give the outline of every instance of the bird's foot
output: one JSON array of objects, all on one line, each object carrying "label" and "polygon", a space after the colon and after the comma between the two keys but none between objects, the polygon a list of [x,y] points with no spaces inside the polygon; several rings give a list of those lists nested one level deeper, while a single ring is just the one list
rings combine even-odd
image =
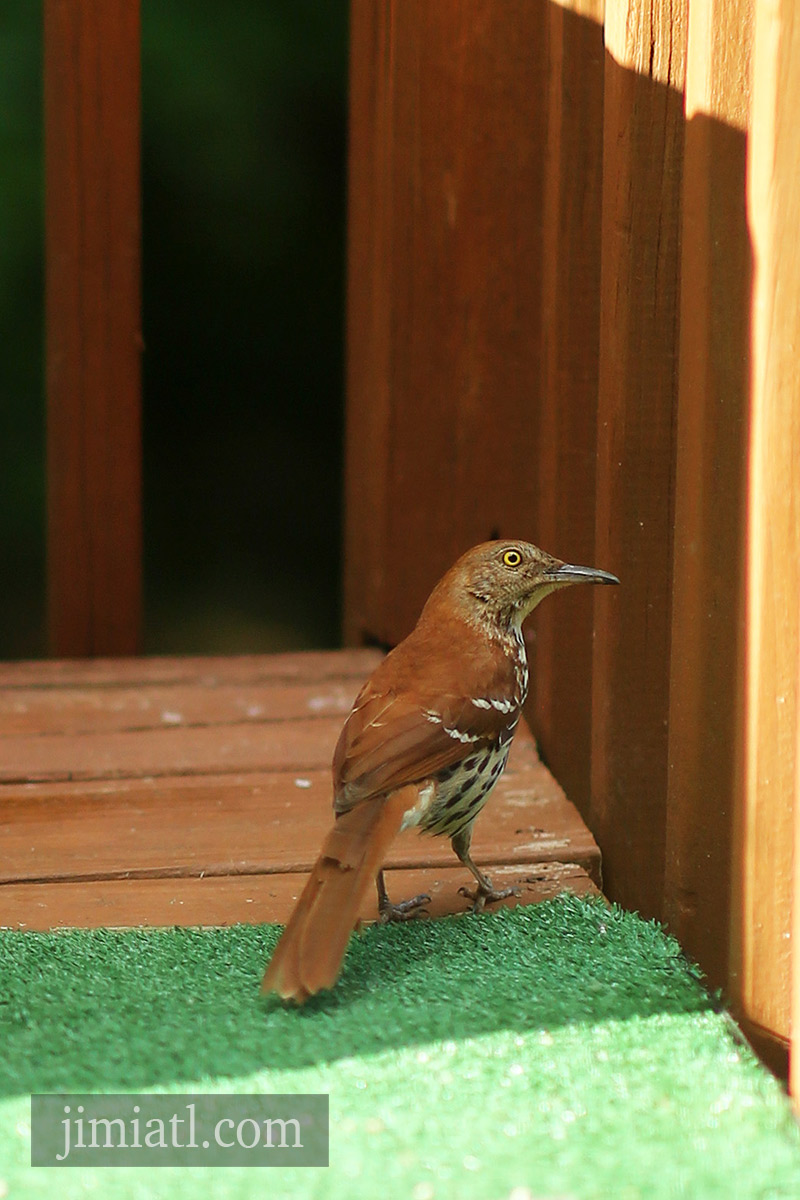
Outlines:
[{"label": "bird's foot", "polygon": [[476,913],[483,910],[487,902],[493,902],[521,894],[522,889],[514,886],[502,889],[496,889],[489,884],[488,888],[478,885],[473,891],[465,886],[459,887],[459,893],[472,901],[472,911]]},{"label": "bird's foot", "polygon": [[394,921],[408,920],[421,914],[424,910],[424,905],[430,902],[430,896],[426,894],[420,894],[412,898],[398,903],[393,903],[388,900],[380,905],[379,914],[379,923],[388,923]]}]

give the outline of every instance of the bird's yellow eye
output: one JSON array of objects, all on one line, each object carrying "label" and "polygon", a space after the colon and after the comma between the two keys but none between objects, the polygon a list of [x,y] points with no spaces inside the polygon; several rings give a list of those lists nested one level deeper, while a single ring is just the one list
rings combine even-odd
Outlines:
[{"label": "bird's yellow eye", "polygon": [[515,567],[519,566],[522,560],[522,556],[518,550],[510,549],[503,553],[503,564],[509,567]]}]

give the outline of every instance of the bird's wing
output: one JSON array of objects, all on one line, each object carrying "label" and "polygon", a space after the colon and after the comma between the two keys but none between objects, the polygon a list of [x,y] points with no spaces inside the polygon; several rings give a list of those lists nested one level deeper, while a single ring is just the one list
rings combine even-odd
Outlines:
[{"label": "bird's wing", "polygon": [[334,807],[337,812],[347,811],[356,803],[426,779],[440,770],[465,758],[500,737],[513,719],[510,706],[481,699],[477,702],[462,696],[439,695],[428,704],[424,697],[365,690],[358,699],[342,731],[334,756]]}]

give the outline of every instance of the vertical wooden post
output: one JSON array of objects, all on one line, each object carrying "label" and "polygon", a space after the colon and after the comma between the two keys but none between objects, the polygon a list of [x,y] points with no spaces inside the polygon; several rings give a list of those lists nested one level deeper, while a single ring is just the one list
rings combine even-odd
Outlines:
[{"label": "vertical wooden post", "polygon": [[748,1020],[772,1034],[788,1038],[790,1009],[790,949],[793,806],[797,803],[798,657],[800,638],[800,396],[797,377],[797,350],[800,340],[800,151],[796,117],[800,109],[800,22],[794,0],[756,0],[751,136],[748,170],[748,215],[754,261],[752,308],[750,439],[747,500],[744,767],[736,832],[733,976],[734,996]]},{"label": "vertical wooden post", "polygon": [[604,101],[604,146],[596,534],[595,561],[619,575],[622,585],[612,596],[598,594],[595,601],[595,646],[593,680],[593,745],[591,825],[604,855],[604,877],[610,896],[648,915],[661,915],[663,901],[672,544],[673,441],[677,383],[679,224],[683,146],[683,92],[687,0],[607,0],[605,18],[607,56]]},{"label": "vertical wooden post", "polygon": [[348,313],[348,399],[345,608],[347,639],[395,642],[409,631],[432,584],[462,550],[495,534],[532,533],[537,510],[537,404],[540,385],[541,207],[545,93],[544,6],[525,0],[473,0],[457,6],[416,0],[352,0],[351,106]]},{"label": "vertical wooden post", "polygon": [[728,983],[731,876],[735,790],[742,760],[745,484],[748,447],[750,256],[745,194],[752,0],[692,0],[689,11],[682,236],[679,404],[678,408],[669,737],[669,783],[666,836],[665,918],[687,952],[699,961],[713,986],[726,987]]},{"label": "vertical wooden post", "polygon": [[[548,57],[547,134],[544,179],[542,259],[542,383],[539,407],[539,446],[535,468],[539,484],[539,510],[534,537],[542,546],[564,559],[589,565],[594,561],[594,509],[600,302],[600,224],[602,197],[603,97],[603,0],[567,0],[548,5],[547,45]],[[531,721],[545,758],[571,799],[586,811],[590,789],[591,729],[592,592],[576,589],[537,611],[533,639],[535,669],[532,673]]]},{"label": "vertical wooden post", "polygon": [[[797,707],[795,786],[792,890],[791,959],[791,1004],[789,1070],[789,1084],[796,1114],[800,1114],[800,868],[800,703]],[[799,654],[797,668],[800,677],[800,658]]]},{"label": "vertical wooden post", "polygon": [[140,332],[140,202],[139,179],[140,107],[139,0],[44,0],[46,208],[46,359],[48,490],[48,605],[51,652],[61,656],[134,653],[138,649],[141,605]]},{"label": "vertical wooden post", "polygon": [[391,396],[392,224],[394,57],[392,7],[388,0],[352,0],[350,21],[348,159],[348,237],[345,523],[344,639],[352,644],[386,635],[378,617],[387,584],[390,405]]}]

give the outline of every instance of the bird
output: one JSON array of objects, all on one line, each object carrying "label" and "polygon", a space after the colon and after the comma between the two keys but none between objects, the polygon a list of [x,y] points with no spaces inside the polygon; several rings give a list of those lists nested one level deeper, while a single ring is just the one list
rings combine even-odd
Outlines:
[{"label": "bird", "polygon": [[412,632],[382,659],[357,696],[337,742],[332,763],[334,822],[266,969],[261,988],[297,1005],[336,983],[365,894],[376,883],[380,921],[404,920],[419,914],[430,898],[425,894],[394,904],[388,896],[382,867],[391,842],[400,830],[415,826],[422,832],[449,837],[456,856],[475,878],[475,890],[462,889],[476,911],[515,892],[514,888],[496,889],[469,855],[474,823],[503,771],[528,690],[529,674],[522,625],[528,615],[550,592],[580,583],[619,584],[618,578],[607,571],[565,563],[526,541],[494,539],[465,552],[434,587]]}]

